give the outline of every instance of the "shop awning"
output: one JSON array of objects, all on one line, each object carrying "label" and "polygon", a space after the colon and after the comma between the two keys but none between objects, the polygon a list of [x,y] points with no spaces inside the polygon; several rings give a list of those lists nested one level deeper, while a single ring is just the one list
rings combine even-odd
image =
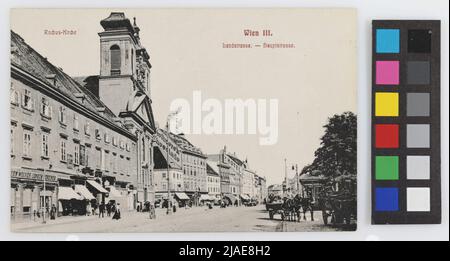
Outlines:
[{"label": "shop awning", "polygon": [[89,184],[93,187],[100,193],[107,193],[109,192],[105,189],[98,183],[92,180],[87,180],[88,185]]},{"label": "shop awning", "polygon": [[236,199],[234,195],[230,194],[225,194],[224,197],[229,199],[232,204],[233,202],[233,205],[236,201]]},{"label": "shop awning", "polygon": [[86,199],[89,200],[95,199],[95,198],[89,191],[85,186],[81,185],[75,185],[75,192],[76,192]]},{"label": "shop awning", "polygon": [[121,193],[113,186],[109,186],[109,196],[112,197],[122,197]]},{"label": "shop awning", "polygon": [[176,192],[175,195],[178,199],[183,200],[188,200],[190,199],[185,193],[181,192]]},{"label": "shop awning", "polygon": [[199,199],[201,200],[199,201],[210,201],[214,199],[210,198],[212,197],[206,194],[201,194]]},{"label": "shop awning", "polygon": [[82,200],[83,198],[79,195],[70,187],[58,187],[58,199],[61,200],[71,200],[73,199],[78,200]]},{"label": "shop awning", "polygon": [[249,196],[245,194],[242,194],[240,195],[243,200],[250,200],[250,197]]}]

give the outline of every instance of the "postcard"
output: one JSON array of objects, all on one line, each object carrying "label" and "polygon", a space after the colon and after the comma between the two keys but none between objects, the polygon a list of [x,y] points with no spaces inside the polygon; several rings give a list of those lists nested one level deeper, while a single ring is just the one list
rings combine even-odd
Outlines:
[{"label": "postcard", "polygon": [[247,232],[356,231],[356,172],[357,94],[356,9],[313,9],[15,9],[11,9],[10,90],[10,209],[11,231],[20,233],[81,232]]}]

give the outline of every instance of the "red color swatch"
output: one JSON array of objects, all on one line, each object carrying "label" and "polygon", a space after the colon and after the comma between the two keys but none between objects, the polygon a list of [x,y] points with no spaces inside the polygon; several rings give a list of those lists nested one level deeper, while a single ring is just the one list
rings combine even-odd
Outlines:
[{"label": "red color swatch", "polygon": [[375,144],[376,148],[398,148],[399,146],[399,125],[397,124],[376,124],[375,129]]}]

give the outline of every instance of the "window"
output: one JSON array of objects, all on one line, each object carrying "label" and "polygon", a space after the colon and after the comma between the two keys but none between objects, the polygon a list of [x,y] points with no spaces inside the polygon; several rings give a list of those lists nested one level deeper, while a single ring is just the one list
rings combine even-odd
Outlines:
[{"label": "window", "polygon": [[89,137],[90,133],[90,123],[88,122],[87,121],[84,127],[85,136],[86,135],[88,135]]},{"label": "window", "polygon": [[60,160],[64,162],[68,161],[67,160],[66,147],[66,141],[65,139],[61,139],[60,144]]},{"label": "window", "polygon": [[101,140],[101,133],[99,129],[97,127],[95,130],[95,136],[97,140]]},{"label": "window", "polygon": [[66,108],[62,106],[60,106],[59,111],[59,122],[65,124],[66,124]]},{"label": "window", "polygon": [[[146,158],[145,152],[146,154],[145,144],[145,140],[146,139],[142,138],[141,149],[141,158],[142,162],[145,162]],[[127,152],[128,150],[128,145],[127,147]]]},{"label": "window", "polygon": [[110,169],[110,165],[109,152],[106,151],[103,153],[104,157],[104,161],[103,168],[105,171],[109,171]]},{"label": "window", "polygon": [[104,136],[104,140],[106,143],[110,143],[111,141],[110,135],[107,133],[105,133]]},{"label": "window", "polygon": [[79,164],[83,166],[87,166],[88,165],[87,162],[87,158],[86,147],[83,145],[79,145],[79,155],[80,153],[79,160]]},{"label": "window", "polygon": [[121,51],[119,46],[118,45],[114,45],[110,48],[111,74],[112,75],[120,75],[121,63]]},{"label": "window", "polygon": [[79,165],[80,163],[80,145],[79,143],[75,143],[74,152],[74,163],[75,165]]},{"label": "window", "polygon": [[74,114],[73,121],[73,129],[78,131],[79,129],[79,118],[77,114]]},{"label": "window", "polygon": [[42,136],[42,143],[41,152],[41,156],[47,158],[49,157],[49,135],[47,133],[43,133]]},{"label": "window", "polygon": [[10,154],[13,155],[14,155],[14,149],[15,151],[14,146],[14,130],[11,126],[10,133]]},{"label": "window", "polygon": [[96,168],[98,169],[102,169],[103,155],[103,153],[101,149],[97,149],[98,159],[98,161],[96,163]]},{"label": "window", "polygon": [[22,106],[26,109],[32,111],[34,107],[34,100],[33,100],[31,95],[31,91],[27,90],[25,90],[22,100],[23,102]]},{"label": "window", "polygon": [[116,155],[112,154],[110,156],[109,166],[110,164],[109,169],[111,171],[116,172],[115,169],[115,156]]},{"label": "window", "polygon": [[19,95],[18,91],[17,91],[13,88],[11,86],[10,93],[10,103],[14,105],[19,105]]},{"label": "window", "polygon": [[32,156],[31,155],[31,132],[26,130],[24,130],[23,139],[23,156],[28,157]]},{"label": "window", "polygon": [[112,171],[115,173],[117,173],[117,154],[115,154],[113,153],[112,167]]},{"label": "window", "polygon": [[49,118],[51,118],[52,114],[52,110],[48,99],[46,97],[42,97],[41,102],[41,114],[46,117]]}]

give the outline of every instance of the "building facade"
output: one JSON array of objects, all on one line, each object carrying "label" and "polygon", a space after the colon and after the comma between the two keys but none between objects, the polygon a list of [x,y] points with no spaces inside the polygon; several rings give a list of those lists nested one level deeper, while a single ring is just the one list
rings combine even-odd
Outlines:
[{"label": "building facade", "polygon": [[10,98],[11,122],[11,214],[12,218],[30,217],[41,211],[48,211],[54,205],[62,215],[84,214],[90,205],[98,204],[113,200],[122,204],[122,209],[134,209],[138,200],[150,200],[154,199],[152,141],[155,130],[150,98],[149,77],[150,65],[146,51],[139,43],[139,27],[130,23],[123,13],[113,13],[108,17],[100,22],[105,31],[100,33],[101,51],[100,75],[76,78],[72,78],[51,63],[26,43],[18,34],[11,32],[11,75]]},{"label": "building facade", "polygon": [[166,199],[169,197],[169,190],[170,192],[170,198],[173,202],[177,202],[182,206],[187,197],[184,192],[185,191],[184,182],[184,175],[182,167],[181,156],[182,158],[181,150],[168,133],[161,129],[157,129],[156,144],[154,147],[154,182],[157,200]]},{"label": "building facade", "polygon": [[210,198],[217,199],[215,200],[221,199],[221,188],[220,171],[217,162],[212,161],[208,160],[207,163],[207,176],[208,174],[207,180],[208,196],[209,194]]},{"label": "building facade", "polygon": [[185,138],[183,134],[179,135],[171,133],[171,137],[175,143],[179,146],[181,153],[181,161],[183,173],[183,180],[185,192],[192,200],[194,204],[199,204],[199,199],[201,194],[208,194],[207,179],[207,166],[206,162],[207,156],[197,147],[196,147]]}]

